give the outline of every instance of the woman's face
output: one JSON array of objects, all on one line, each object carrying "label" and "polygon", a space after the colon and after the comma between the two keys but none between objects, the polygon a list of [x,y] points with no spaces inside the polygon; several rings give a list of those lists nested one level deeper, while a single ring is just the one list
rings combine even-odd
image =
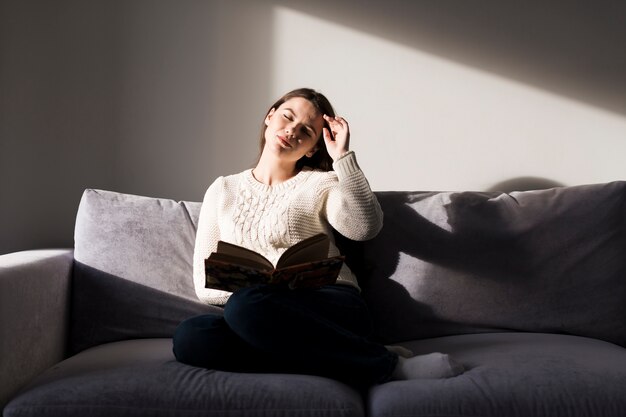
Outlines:
[{"label": "woman's face", "polygon": [[295,97],[286,101],[276,109],[271,109],[265,120],[265,150],[269,150],[283,158],[295,162],[304,156],[312,156],[317,149],[318,139],[321,135],[324,124],[323,118],[310,101],[300,97]]}]

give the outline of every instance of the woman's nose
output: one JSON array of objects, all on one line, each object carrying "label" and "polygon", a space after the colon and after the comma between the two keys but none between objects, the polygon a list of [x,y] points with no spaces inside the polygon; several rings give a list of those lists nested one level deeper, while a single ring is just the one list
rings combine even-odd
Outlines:
[{"label": "woman's nose", "polygon": [[296,127],[293,125],[287,125],[285,129],[285,133],[289,135],[294,134],[296,131]]}]

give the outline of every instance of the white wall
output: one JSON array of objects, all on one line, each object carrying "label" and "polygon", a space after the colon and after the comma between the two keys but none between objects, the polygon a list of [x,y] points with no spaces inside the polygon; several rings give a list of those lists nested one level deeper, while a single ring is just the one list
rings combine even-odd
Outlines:
[{"label": "white wall", "polygon": [[200,200],[207,185],[218,175],[237,172],[252,165],[258,150],[257,139],[264,110],[276,97],[292,87],[311,86],[327,94],[339,112],[351,121],[354,148],[373,187],[378,190],[402,189],[451,190],[581,184],[626,178],[626,67],[624,3],[611,2],[583,5],[560,1],[531,4],[482,0],[471,2],[338,1],[106,0],[0,0],[0,253],[36,247],[71,246],[74,217],[83,188],[92,187],[175,199]]},{"label": "white wall", "polygon": [[[288,7],[274,7],[273,62],[279,63],[272,72],[272,90],[274,95],[298,85],[314,85],[336,100],[338,110],[352,123],[353,145],[373,187],[380,190],[488,190],[507,180],[523,177],[538,177],[560,184],[594,183],[626,178],[626,117],[622,114],[487,71],[402,44]],[[297,57],[304,59],[305,55],[320,58],[314,65],[279,65]],[[328,41],[319,42],[320,32]]]}]

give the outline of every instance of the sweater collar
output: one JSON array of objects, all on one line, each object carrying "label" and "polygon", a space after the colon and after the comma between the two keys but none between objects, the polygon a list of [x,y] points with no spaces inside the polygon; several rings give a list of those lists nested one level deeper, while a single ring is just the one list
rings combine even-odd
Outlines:
[{"label": "sweater collar", "polygon": [[260,182],[253,176],[251,168],[243,172],[243,174],[247,184],[252,188],[263,193],[280,193],[293,188],[307,177],[312,170],[310,167],[305,166],[300,172],[293,177],[276,185],[267,185]]}]

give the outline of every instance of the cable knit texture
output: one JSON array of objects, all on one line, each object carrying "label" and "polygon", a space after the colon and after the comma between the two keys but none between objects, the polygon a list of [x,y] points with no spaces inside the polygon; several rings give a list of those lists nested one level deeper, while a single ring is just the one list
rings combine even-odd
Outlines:
[{"label": "cable knit texture", "polygon": [[[194,283],[197,295],[204,303],[224,305],[231,293],[205,288],[204,260],[216,249],[218,239],[249,248],[263,255],[275,265],[282,253],[298,242],[317,233],[325,233],[331,237],[329,256],[339,255],[339,251],[334,243],[332,228],[351,240],[367,240],[372,238],[381,230],[383,216],[380,206],[356,160],[355,154],[352,150],[333,163],[334,171],[326,172],[306,168],[289,180],[273,186],[262,184],[255,179],[250,169],[234,175],[217,178],[205,194],[200,214],[194,254]],[[344,264],[337,282],[358,287],[357,279]]]}]

